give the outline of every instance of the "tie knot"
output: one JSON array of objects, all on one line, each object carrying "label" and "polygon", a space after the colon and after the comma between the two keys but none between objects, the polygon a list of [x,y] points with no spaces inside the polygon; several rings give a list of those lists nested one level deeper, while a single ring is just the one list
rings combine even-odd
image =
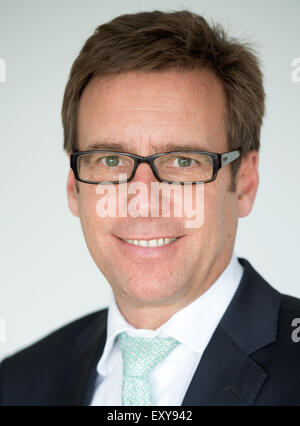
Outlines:
[{"label": "tie knot", "polygon": [[152,338],[144,337],[132,337],[125,332],[119,333],[119,339],[122,352],[124,376],[139,377],[149,374],[156,364],[166,357],[179,343],[178,341],[171,337],[167,338],[159,337]]}]

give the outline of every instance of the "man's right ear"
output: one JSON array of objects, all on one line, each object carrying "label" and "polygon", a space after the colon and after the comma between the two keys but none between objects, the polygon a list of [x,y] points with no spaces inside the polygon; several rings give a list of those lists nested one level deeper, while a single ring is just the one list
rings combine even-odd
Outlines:
[{"label": "man's right ear", "polygon": [[72,169],[70,169],[67,182],[67,191],[69,208],[73,214],[74,215],[78,217],[79,216],[78,211],[78,197],[77,182],[76,180]]}]

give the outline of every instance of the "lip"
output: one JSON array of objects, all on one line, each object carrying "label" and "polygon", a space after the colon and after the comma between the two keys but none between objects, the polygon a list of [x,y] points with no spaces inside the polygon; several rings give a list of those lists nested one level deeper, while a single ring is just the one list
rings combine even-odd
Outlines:
[{"label": "lip", "polygon": [[120,237],[116,237],[124,240],[142,240],[149,241],[154,239],[169,238],[178,238],[178,239],[182,237],[182,236],[169,235],[163,234],[165,235],[157,236],[138,236]]},{"label": "lip", "polygon": [[155,259],[163,257],[171,256],[173,251],[178,249],[179,243],[180,245],[182,240],[183,236],[177,237],[166,237],[168,236],[145,238],[147,237],[139,238],[127,238],[130,239],[141,239],[148,240],[162,238],[178,238],[178,239],[167,244],[163,246],[157,247],[142,247],[135,245],[129,243],[123,240],[122,238],[115,236],[115,238],[121,249],[124,253],[124,255],[130,256],[135,258],[146,259]]}]

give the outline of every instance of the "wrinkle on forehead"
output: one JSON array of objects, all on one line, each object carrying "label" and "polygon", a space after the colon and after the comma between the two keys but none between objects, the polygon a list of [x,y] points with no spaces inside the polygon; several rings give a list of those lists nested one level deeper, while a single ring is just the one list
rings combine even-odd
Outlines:
[{"label": "wrinkle on forehead", "polygon": [[[211,103],[215,96],[216,91],[222,94],[223,88],[221,83],[211,72],[200,70],[199,71],[180,73],[173,71],[167,71],[163,73],[140,74],[131,72],[121,74],[117,76],[105,77],[95,77],[89,82],[82,95],[81,103],[85,101],[86,97],[92,101],[97,95],[97,93],[102,93],[102,108],[118,111],[147,108],[157,110],[165,109],[170,111],[190,108],[188,109],[197,110],[202,101]],[[189,74],[192,78],[184,78]],[[205,72],[205,79],[201,78]]]},{"label": "wrinkle on forehead", "polygon": [[104,138],[120,139],[124,142],[146,140],[150,137],[154,140],[195,140],[209,140],[224,139],[225,101],[224,90],[220,81],[209,71],[180,73],[166,72],[159,74],[155,73],[151,74],[126,73],[109,78],[95,77],[91,80],[83,92],[79,108],[79,139],[85,143]]}]

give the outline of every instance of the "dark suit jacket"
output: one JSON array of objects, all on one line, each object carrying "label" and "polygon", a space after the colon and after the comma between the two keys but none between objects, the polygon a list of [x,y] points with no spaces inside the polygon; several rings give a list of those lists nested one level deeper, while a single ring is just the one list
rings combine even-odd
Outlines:
[{"label": "dark suit jacket", "polygon": [[[246,259],[238,258],[244,267],[244,272],[237,291],[214,333],[200,361],[183,401],[183,405],[300,405],[300,343],[293,342],[292,333],[295,328],[291,326],[294,318],[300,318],[300,300],[286,295],[282,295],[274,289],[257,273]],[[67,325],[27,348],[3,360],[0,366],[0,405],[89,405],[93,395],[97,375],[96,366],[103,351],[106,339],[107,308],[86,316]]]}]

